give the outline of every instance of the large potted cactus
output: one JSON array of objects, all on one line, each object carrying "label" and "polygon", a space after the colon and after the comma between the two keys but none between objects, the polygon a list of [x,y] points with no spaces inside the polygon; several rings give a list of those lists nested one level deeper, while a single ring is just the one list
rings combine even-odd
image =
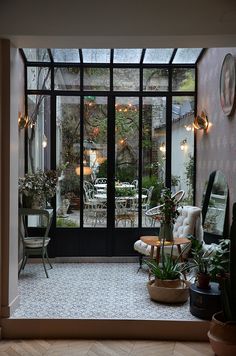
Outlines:
[{"label": "large potted cactus", "polygon": [[222,311],[213,315],[210,329],[208,335],[213,350],[217,356],[232,356],[236,355],[236,287],[236,203],[234,203],[233,208],[233,220],[230,233],[230,272],[229,277],[222,280],[221,293],[222,291]]}]

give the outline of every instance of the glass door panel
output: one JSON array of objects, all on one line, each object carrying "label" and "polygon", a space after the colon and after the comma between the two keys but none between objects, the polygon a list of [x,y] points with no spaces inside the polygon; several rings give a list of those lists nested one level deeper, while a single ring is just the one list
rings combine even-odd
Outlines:
[{"label": "glass door panel", "polygon": [[138,227],[138,184],[137,184],[139,161],[138,159],[139,155],[139,99],[132,97],[117,97],[115,103],[115,175],[116,179],[115,186],[115,227]]},{"label": "glass door panel", "polygon": [[56,163],[61,172],[59,179],[58,189],[56,198],[57,214],[56,226],[59,227],[72,228],[80,226],[80,208],[81,204],[80,193],[80,164],[79,166],[80,158],[80,97],[72,96],[57,96],[56,105]]},{"label": "glass door panel", "polygon": [[142,128],[142,155],[143,159],[142,172],[142,227],[148,227],[153,226],[154,222],[152,219],[146,217],[145,212],[150,208],[159,204],[159,202],[161,191],[165,184],[166,168],[166,97],[143,97]]},{"label": "glass door panel", "polygon": [[171,188],[173,193],[181,189],[185,191],[185,195],[182,204],[189,205],[193,204],[194,171],[194,129],[192,124],[194,120],[194,109],[195,101],[193,96],[174,96],[172,100],[172,165]]},{"label": "glass door panel", "polygon": [[83,223],[84,227],[107,227],[107,97],[96,96],[88,96],[84,98],[84,130],[83,153],[83,172],[84,178],[83,182],[84,206],[84,212]]}]

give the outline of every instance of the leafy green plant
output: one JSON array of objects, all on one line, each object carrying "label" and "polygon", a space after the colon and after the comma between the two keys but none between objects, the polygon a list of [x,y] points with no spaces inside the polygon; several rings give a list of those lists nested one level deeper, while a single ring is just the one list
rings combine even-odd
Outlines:
[{"label": "leafy green plant", "polygon": [[164,187],[164,183],[156,178],[157,177],[153,175],[151,176],[144,176],[142,179],[142,187],[147,189],[151,187],[152,185],[154,188],[152,194],[151,202],[150,207],[153,207],[160,204],[159,203],[161,197],[161,193]]},{"label": "leafy green plant", "polygon": [[197,273],[210,274],[211,264],[211,259],[210,257],[214,251],[213,248],[212,248],[208,250],[204,251],[203,246],[203,241],[201,241],[201,242],[194,237],[193,236],[189,236],[189,238],[191,242],[191,250],[192,258],[188,264],[190,270],[195,268],[197,272]]},{"label": "leafy green plant", "polygon": [[69,219],[57,218],[56,225],[57,227],[61,227],[70,228],[79,227],[79,225],[75,222]]},{"label": "leafy green plant", "polygon": [[161,205],[159,209],[160,210],[159,217],[161,222],[165,224],[169,224],[174,223],[179,214],[179,211],[177,210],[178,206],[178,204],[175,199],[176,198],[172,197],[172,193],[170,189],[168,188],[164,188],[161,196],[160,203]]},{"label": "leafy green plant", "polygon": [[187,269],[188,271],[188,265],[184,262],[180,262],[181,257],[183,256],[185,252],[188,247],[188,245],[185,246],[180,255],[176,258],[173,255],[173,246],[172,244],[171,253],[169,254],[165,253],[164,250],[164,242],[163,240],[163,244],[161,247],[162,251],[161,258],[161,264],[157,263],[157,261],[155,260],[144,260],[144,261],[148,266],[152,274],[157,278],[163,280],[169,280],[180,279],[183,274]]},{"label": "leafy green plant", "polygon": [[120,197],[124,196],[126,197],[131,196],[135,196],[135,194],[137,194],[136,190],[132,188],[125,187],[121,188],[117,187],[115,189],[115,195],[116,197]]},{"label": "leafy green plant", "polygon": [[210,259],[210,269],[209,269],[211,276],[213,280],[217,280],[217,275],[223,276],[227,273],[229,272],[229,258],[230,240],[228,239],[223,239],[225,240],[221,240],[220,244],[217,247],[217,249],[213,256]]}]

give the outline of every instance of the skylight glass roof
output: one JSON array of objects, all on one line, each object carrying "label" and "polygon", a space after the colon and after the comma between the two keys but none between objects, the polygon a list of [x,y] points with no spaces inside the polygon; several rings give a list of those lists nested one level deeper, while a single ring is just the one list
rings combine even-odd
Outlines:
[{"label": "skylight glass roof", "polygon": [[177,64],[181,63],[194,64],[196,61],[198,57],[201,52],[202,48],[178,48],[174,58],[172,62]]},{"label": "skylight glass roof", "polygon": [[110,49],[82,49],[83,62],[86,63],[109,63],[110,61]]},{"label": "skylight glass roof", "polygon": [[80,62],[79,49],[51,49],[52,54],[54,62],[66,62],[64,63],[73,62]]},{"label": "skylight glass roof", "polygon": [[166,63],[167,64],[169,63],[174,50],[173,48],[167,48],[163,49],[159,48],[157,49],[146,49],[146,50],[143,63],[156,64],[162,64]]},{"label": "skylight glass roof", "polygon": [[47,49],[39,48],[25,48],[24,51],[25,55],[27,59],[27,61],[38,62],[50,62],[50,59],[49,54]]},{"label": "skylight glass roof", "polygon": [[154,48],[142,49],[138,48],[122,49],[114,49],[113,56],[111,51],[111,49],[60,49],[27,48],[22,49],[26,62],[41,62],[68,63],[74,64],[78,63],[93,64],[108,64],[112,63],[117,64],[145,64],[149,65],[162,64],[195,64],[203,50],[202,48],[180,48],[176,49],[172,48]]},{"label": "skylight glass roof", "polygon": [[114,49],[114,63],[140,63],[141,57],[142,49]]}]

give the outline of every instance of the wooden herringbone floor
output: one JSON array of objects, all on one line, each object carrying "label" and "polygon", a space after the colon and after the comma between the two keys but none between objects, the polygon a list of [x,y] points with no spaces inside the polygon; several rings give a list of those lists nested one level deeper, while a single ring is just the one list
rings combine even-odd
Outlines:
[{"label": "wooden herringbone floor", "polygon": [[52,355],[57,356],[85,356],[124,356],[128,355],[137,356],[167,356],[171,355],[178,356],[200,356],[204,355],[209,356],[214,356],[209,343],[199,342],[180,342],[158,341],[111,340],[101,340],[97,341],[91,340],[8,340],[2,340],[0,343],[0,356],[17,356],[21,355],[26,356]]}]

